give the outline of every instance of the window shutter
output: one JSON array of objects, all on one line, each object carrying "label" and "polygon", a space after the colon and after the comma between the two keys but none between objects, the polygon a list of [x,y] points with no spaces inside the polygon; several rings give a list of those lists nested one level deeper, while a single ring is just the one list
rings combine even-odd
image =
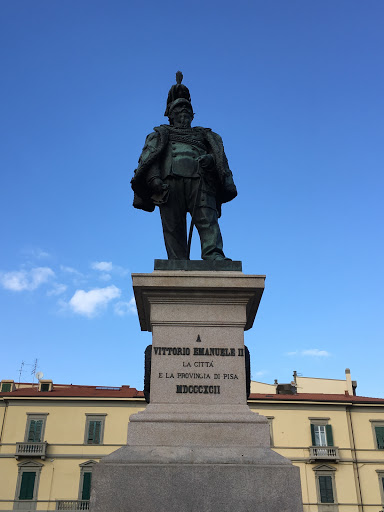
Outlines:
[{"label": "window shutter", "polygon": [[11,383],[4,383],[3,382],[1,391],[4,392],[11,392]]},{"label": "window shutter", "polygon": [[101,423],[101,421],[90,421],[89,424],[88,440],[88,444],[100,444]]},{"label": "window shutter", "polygon": [[43,420],[37,420],[35,423],[35,437],[34,441],[37,442],[41,442],[41,436],[42,430]]},{"label": "window shutter", "polygon": [[100,439],[101,427],[101,423],[100,421],[96,421],[95,424],[95,429],[94,444],[100,444]]},{"label": "window shutter", "polygon": [[312,445],[312,446],[316,446],[315,431],[315,425],[313,424],[310,425],[311,429]]},{"label": "window shutter", "polygon": [[21,483],[20,487],[19,498],[21,500],[28,500],[33,499],[33,495],[36,473],[34,472],[23,472],[22,475]]},{"label": "window shutter", "polygon": [[326,427],[327,447],[328,446],[333,446],[333,439],[332,426],[327,424]]},{"label": "window shutter", "polygon": [[83,500],[89,500],[90,498],[91,485],[91,481],[92,473],[90,472],[84,472],[83,477],[82,499]]},{"label": "window shutter", "polygon": [[28,437],[28,442],[41,442],[41,435],[43,423],[43,420],[30,420],[29,430]]},{"label": "window shutter", "polygon": [[30,420],[29,428],[28,439],[29,442],[34,442],[35,440],[35,426],[36,420]]},{"label": "window shutter", "polygon": [[90,421],[89,423],[88,430],[88,444],[92,444],[93,443],[94,435],[94,421]]},{"label": "window shutter", "polygon": [[384,426],[379,426],[375,427],[375,429],[376,434],[377,444],[378,449],[384,449]]},{"label": "window shutter", "polygon": [[332,482],[332,477],[330,476],[319,476],[320,499],[321,504],[322,503],[334,503],[333,493]]}]

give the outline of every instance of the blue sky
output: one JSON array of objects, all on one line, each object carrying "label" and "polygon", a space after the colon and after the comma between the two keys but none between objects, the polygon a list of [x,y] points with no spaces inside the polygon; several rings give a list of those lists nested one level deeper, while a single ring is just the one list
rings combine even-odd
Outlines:
[{"label": "blue sky", "polygon": [[[115,386],[126,384],[142,389],[144,348],[151,342],[150,333],[141,333],[132,297],[131,272],[152,272],[154,258],[166,258],[158,212],[151,214],[133,209],[129,183],[146,136],[156,125],[166,122],[163,116],[167,94],[178,69],[182,69],[196,115],[194,124],[209,127],[222,135],[239,196],[224,207],[221,223],[226,255],[242,262],[245,274],[267,274],[266,287],[254,328],[244,335],[252,357],[253,380],[289,382],[295,369],[304,376],[343,378],[345,367],[350,367],[360,395],[384,397],[381,383],[383,352],[383,269],[384,69],[382,64],[384,3],[380,0],[311,0],[156,2],[81,0],[52,1],[2,0],[0,22],[1,92],[0,283],[0,336],[1,344],[0,377],[18,380],[21,363],[25,362],[22,380],[31,380],[31,365],[37,357],[40,372],[55,382]],[[192,258],[200,258],[197,238],[192,246]]]}]

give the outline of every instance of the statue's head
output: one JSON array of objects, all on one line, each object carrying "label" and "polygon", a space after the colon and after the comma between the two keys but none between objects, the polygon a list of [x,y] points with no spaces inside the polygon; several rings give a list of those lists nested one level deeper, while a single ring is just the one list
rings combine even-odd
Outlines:
[{"label": "statue's head", "polygon": [[171,126],[189,128],[193,119],[194,115],[191,103],[185,99],[181,98],[174,101],[170,106],[168,114],[169,122]]},{"label": "statue's head", "polygon": [[169,118],[170,125],[178,127],[190,127],[194,116],[189,90],[186,86],[181,83],[183,76],[179,70],[176,74],[176,84],[172,86],[168,94],[166,111],[164,115]]}]

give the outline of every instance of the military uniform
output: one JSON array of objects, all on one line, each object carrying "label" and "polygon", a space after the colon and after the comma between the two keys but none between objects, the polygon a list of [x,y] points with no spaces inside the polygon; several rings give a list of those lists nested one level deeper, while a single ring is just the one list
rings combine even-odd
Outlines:
[{"label": "military uniform", "polygon": [[[202,259],[210,260],[217,259],[224,259],[223,244],[218,221],[221,204],[233,198],[237,194],[224,152],[221,138],[210,130],[201,127],[187,128],[178,128],[166,125],[162,125],[147,137],[139,162],[139,166],[132,181],[132,187],[138,195],[135,206],[149,211],[153,210],[151,203],[159,205],[166,248],[169,259],[188,259],[186,219],[187,211],[193,216],[193,220],[200,235]],[[156,201],[156,197],[151,192],[151,183],[159,177],[168,187],[166,201]],[[198,158],[208,154],[213,157],[211,168],[203,169],[199,166]]]}]

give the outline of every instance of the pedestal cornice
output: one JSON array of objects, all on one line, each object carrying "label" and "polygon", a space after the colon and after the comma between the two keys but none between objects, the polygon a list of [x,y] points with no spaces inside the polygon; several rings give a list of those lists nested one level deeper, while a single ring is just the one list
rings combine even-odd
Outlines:
[{"label": "pedestal cornice", "polygon": [[[264,289],[265,275],[246,275],[241,272],[215,271],[155,271],[151,273],[132,273],[133,286],[138,312],[141,330],[152,332],[153,325],[159,322],[159,319],[152,318],[151,307],[155,304],[188,304],[192,305],[197,303],[211,305],[244,305],[246,312],[246,317],[242,323],[245,331],[252,327]],[[176,314],[173,318],[164,318],[160,321],[175,325],[181,323],[186,326],[188,322],[184,319],[178,319]],[[211,321],[202,317],[200,321],[202,325],[213,325]],[[222,319],[220,323],[224,325],[226,319]],[[234,325],[229,318],[228,325]]]}]

